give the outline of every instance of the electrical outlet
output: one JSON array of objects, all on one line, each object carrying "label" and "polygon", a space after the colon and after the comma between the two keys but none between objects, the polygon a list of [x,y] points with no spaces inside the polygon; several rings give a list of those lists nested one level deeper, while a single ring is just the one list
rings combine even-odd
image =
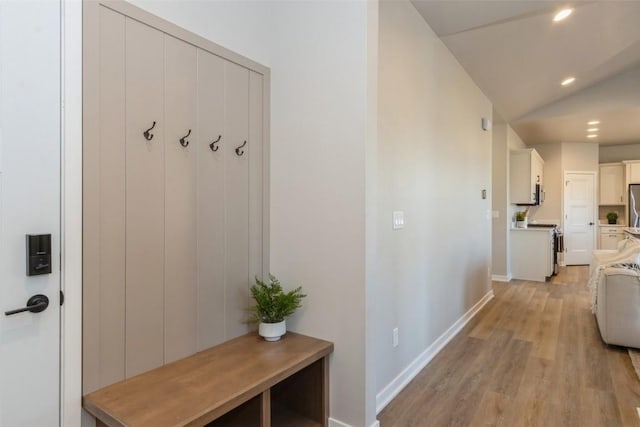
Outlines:
[{"label": "electrical outlet", "polygon": [[398,347],[399,343],[399,331],[397,327],[393,329],[393,347]]}]

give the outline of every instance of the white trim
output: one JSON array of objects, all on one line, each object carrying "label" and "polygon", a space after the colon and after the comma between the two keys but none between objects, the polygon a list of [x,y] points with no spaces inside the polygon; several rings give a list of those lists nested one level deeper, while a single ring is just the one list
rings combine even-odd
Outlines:
[{"label": "white trim", "polygon": [[394,379],[377,394],[376,399],[376,413],[380,413],[404,388],[460,331],[495,295],[491,289],[472,307],[413,361]]},{"label": "white trim", "polygon": [[61,324],[60,422],[62,426],[81,426],[81,405],[82,307],[82,139],[82,4],[79,0],[61,0],[61,100],[62,104],[61,121],[61,180],[61,234],[61,288],[65,296],[65,301],[61,309]]},{"label": "white trim", "polygon": [[503,282],[510,282],[512,278],[511,275],[492,275],[491,278],[492,281]]},{"label": "white trim", "polygon": [[[328,427],[352,427],[352,426],[336,419],[330,417],[328,420]],[[377,419],[370,427],[380,427],[380,423]]]},{"label": "white trim", "polygon": [[333,418],[329,417],[328,422],[328,427],[353,427],[350,425]]},{"label": "white trim", "polygon": [[561,191],[562,203],[562,215],[561,219],[562,223],[562,229],[564,236],[565,242],[564,246],[565,250],[563,258],[561,262],[559,262],[559,266],[566,266],[567,242],[568,235],[566,231],[565,222],[565,217],[567,201],[566,199],[567,195],[565,190],[567,181],[568,180],[567,175],[572,174],[576,174],[589,175],[593,176],[593,218],[594,228],[593,233],[592,252],[598,248],[598,230],[596,229],[598,222],[598,211],[599,207],[598,202],[598,196],[599,176],[597,171],[581,171],[563,170],[563,180],[561,185],[562,193]]}]

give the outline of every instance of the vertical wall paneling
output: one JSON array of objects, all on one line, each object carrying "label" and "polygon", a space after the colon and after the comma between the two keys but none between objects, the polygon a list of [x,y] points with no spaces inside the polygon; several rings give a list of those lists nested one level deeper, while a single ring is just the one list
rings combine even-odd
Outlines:
[{"label": "vertical wall paneling", "polygon": [[93,173],[84,173],[85,196],[84,201],[84,280],[87,285],[83,293],[84,299],[83,350],[86,369],[83,379],[84,391],[95,390],[105,383],[111,383],[124,379],[125,371],[124,327],[125,315],[125,255],[123,249],[125,242],[125,154],[124,79],[124,34],[125,16],[100,7],[99,18],[101,31],[98,36],[100,49],[96,53],[96,65],[103,67],[95,86],[99,90],[89,98],[96,101],[102,125],[96,134],[86,136],[90,139],[96,138],[84,151],[84,166]]},{"label": "vertical wall paneling", "polygon": [[104,125],[100,130],[100,265],[100,346],[102,350],[102,359],[100,375],[101,382],[111,383],[123,379],[125,374],[125,348],[124,344],[125,324],[125,253],[121,250],[125,245],[125,114],[122,108],[125,101],[125,47],[124,32],[125,20],[123,16],[103,8],[101,12],[101,20],[106,31],[101,37],[100,62],[103,70],[100,80],[101,93],[100,104],[100,112]]},{"label": "vertical wall paneling", "polygon": [[[246,333],[250,283],[268,273],[268,198],[269,70],[264,67],[123,2],[100,1],[83,3],[83,393],[87,393],[184,357]],[[154,124],[149,140],[143,135]]]},{"label": "vertical wall paneling", "polygon": [[[199,138],[196,146],[197,160],[197,267],[198,297],[197,302],[198,350],[205,349],[224,341],[225,302],[224,297],[225,243],[225,211],[224,207],[225,169],[225,153],[233,150],[224,128],[224,59],[198,48],[198,85],[197,98],[198,102],[197,125]],[[209,144],[217,140],[220,135],[220,140],[214,145],[214,152]]]},{"label": "vertical wall paneling", "polygon": [[[247,332],[248,328],[243,322],[247,317],[246,308],[249,303],[249,234],[248,230],[249,216],[249,153],[254,147],[253,141],[249,141],[248,127],[249,91],[249,70],[228,61],[225,64],[225,134],[227,139],[224,153],[226,166],[225,175],[226,259],[225,270],[225,305],[226,309],[225,328],[225,338],[230,339]],[[244,141],[248,143],[242,148],[244,155],[237,155],[235,149],[242,145]]]},{"label": "vertical wall paneling", "polygon": [[[127,17],[126,27],[126,203],[126,376],[129,377],[162,365],[164,361],[164,157],[164,65],[163,60],[164,52],[163,33]],[[152,132],[154,136],[149,142],[143,136],[143,131],[150,127],[155,120],[156,125]]]},{"label": "vertical wall paneling", "polygon": [[249,277],[252,281],[256,276],[260,278],[269,273],[262,271],[262,262],[263,256],[262,251],[263,221],[263,143],[263,76],[251,70],[249,74],[249,139],[252,148],[246,152],[249,162],[249,223]]},{"label": "vertical wall paneling", "polygon": [[[165,115],[165,300],[165,338],[164,343],[166,363],[191,355],[196,351],[196,302],[197,298],[196,277],[196,188],[195,159],[199,137],[196,125],[196,47],[165,34],[165,78],[164,93]],[[186,147],[179,140],[187,135],[190,129],[191,133],[184,139]]]}]

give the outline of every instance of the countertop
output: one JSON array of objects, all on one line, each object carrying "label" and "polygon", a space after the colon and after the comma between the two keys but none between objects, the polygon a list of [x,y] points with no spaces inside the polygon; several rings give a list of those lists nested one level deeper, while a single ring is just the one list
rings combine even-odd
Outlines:
[{"label": "countertop", "polygon": [[519,228],[513,227],[512,226],[511,231],[524,231],[543,232],[548,232],[546,233],[553,231],[553,228],[539,227],[535,227]]},{"label": "countertop", "polygon": [[622,230],[634,236],[640,236],[640,228],[627,227]]}]

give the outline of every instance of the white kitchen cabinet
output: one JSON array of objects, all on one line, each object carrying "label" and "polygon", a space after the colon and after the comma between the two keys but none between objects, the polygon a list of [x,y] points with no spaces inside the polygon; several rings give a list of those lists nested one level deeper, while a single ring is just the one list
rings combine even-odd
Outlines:
[{"label": "white kitchen cabinet", "polygon": [[511,261],[511,276],[515,279],[527,280],[543,282],[554,273],[554,262],[553,245],[554,233],[552,229],[538,228],[526,228],[524,229],[511,229],[511,236],[510,255]]},{"label": "white kitchen cabinet", "polygon": [[539,184],[542,188],[543,182],[543,175],[544,161],[535,149],[521,149],[511,151],[510,156],[510,203],[515,204],[532,204],[536,202],[536,185]]},{"label": "white kitchen cabinet", "polygon": [[626,166],[626,181],[627,185],[630,184],[640,184],[640,160],[634,160],[632,161],[627,161],[623,162]]},{"label": "white kitchen cabinet", "polygon": [[601,249],[613,250],[617,249],[618,243],[625,238],[623,230],[624,226],[622,225],[605,225],[607,224],[599,226],[599,243],[598,248]]},{"label": "white kitchen cabinet", "polygon": [[612,163],[608,164],[602,164],[599,166],[600,182],[600,205],[623,205],[625,196],[625,187],[624,183],[625,179],[625,169],[623,163]]}]

